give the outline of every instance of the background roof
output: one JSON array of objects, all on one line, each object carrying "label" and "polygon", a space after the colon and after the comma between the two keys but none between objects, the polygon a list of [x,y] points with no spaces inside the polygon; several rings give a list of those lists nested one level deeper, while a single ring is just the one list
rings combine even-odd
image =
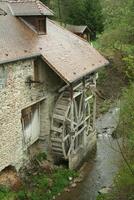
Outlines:
[{"label": "background roof", "polygon": [[89,26],[84,25],[80,26],[81,25],[71,25],[67,24],[66,27],[66,29],[74,33],[83,33],[87,28],[89,32],[91,30],[87,27]]},{"label": "background roof", "polygon": [[12,16],[10,11],[6,3],[0,2],[0,7],[8,13],[6,16],[0,15],[0,64],[20,59],[25,58],[36,55],[41,55],[43,58],[56,73],[65,81],[69,83],[74,81],[94,71],[103,66],[108,64],[108,61],[96,50],[87,42],[69,31],[59,26],[59,25],[48,19],[47,20],[47,35],[38,35],[34,32],[23,22],[19,18]]}]

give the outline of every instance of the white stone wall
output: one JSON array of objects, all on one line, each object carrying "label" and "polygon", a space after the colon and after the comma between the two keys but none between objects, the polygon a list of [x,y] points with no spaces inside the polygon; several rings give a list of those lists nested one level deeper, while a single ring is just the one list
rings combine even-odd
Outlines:
[{"label": "white stone wall", "polygon": [[[41,123],[41,136],[44,137],[44,135],[49,135],[50,119],[51,112],[48,112],[52,110],[51,105],[54,100],[54,97],[56,93],[52,90],[49,91],[49,83],[51,89],[53,80],[53,79],[49,78],[48,70],[48,66],[43,66],[45,71],[42,73],[47,77],[45,81],[41,84],[35,84],[30,87],[25,83],[27,76],[33,76],[34,71],[33,64],[33,60],[32,60],[18,61],[20,62],[6,64],[5,66],[7,70],[7,80],[5,88],[0,89],[0,171],[9,165],[15,166],[17,170],[21,167],[25,158],[23,139],[22,127],[21,122],[21,110],[36,102],[45,97],[44,104],[42,102]],[[57,88],[60,82],[56,75],[50,70],[51,76],[56,79],[57,77]],[[47,96],[49,97],[49,101],[47,100]],[[55,81],[54,84],[55,86]]]}]

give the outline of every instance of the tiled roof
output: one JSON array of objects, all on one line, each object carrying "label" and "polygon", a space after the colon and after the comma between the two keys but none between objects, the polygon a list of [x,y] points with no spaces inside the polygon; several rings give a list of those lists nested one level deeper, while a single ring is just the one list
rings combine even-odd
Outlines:
[{"label": "tiled roof", "polygon": [[87,28],[90,32],[90,29],[85,25],[80,25],[82,26],[78,25],[73,25],[67,24],[66,27],[66,29],[74,33],[83,33]]},{"label": "tiled roof", "polygon": [[36,55],[40,55],[49,65],[62,79],[68,83],[76,80],[92,72],[97,70],[99,68],[108,64],[108,61],[93,48],[89,43],[75,35],[69,31],[61,27],[51,20],[47,19],[47,35],[39,35],[34,32],[25,24],[18,18],[11,15],[10,11],[6,3],[0,3],[0,7],[6,11],[9,14],[5,16],[0,16],[0,64],[4,63],[30,57]]},{"label": "tiled roof", "polygon": [[40,1],[38,0],[9,0],[9,6],[11,11],[14,16],[31,16],[35,15],[33,16],[42,15],[49,16],[53,15],[53,12],[46,6]]}]

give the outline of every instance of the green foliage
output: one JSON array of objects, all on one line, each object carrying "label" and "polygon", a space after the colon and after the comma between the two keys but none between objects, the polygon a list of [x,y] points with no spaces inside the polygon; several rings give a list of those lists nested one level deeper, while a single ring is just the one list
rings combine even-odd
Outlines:
[{"label": "green foliage", "polygon": [[103,15],[105,20],[104,25],[104,31],[99,37],[97,41],[97,47],[111,59],[116,67],[118,71],[122,72],[123,76],[129,81],[133,81],[134,79],[134,59],[133,55],[134,49],[134,19],[133,21],[134,15],[133,9],[134,7],[134,1],[132,0],[117,0],[119,1],[113,0],[101,0],[101,4],[103,9]]},{"label": "green foliage", "polygon": [[26,195],[27,197],[25,190],[20,190],[17,194],[17,198],[20,200],[22,200],[26,199]]},{"label": "green foliage", "polygon": [[101,33],[104,29],[103,23],[104,21],[102,10],[102,8],[99,0],[85,0],[85,3],[84,16],[83,16],[85,24],[89,26],[88,27],[92,30],[92,32],[96,34],[97,33]]},{"label": "green foliage", "polygon": [[129,88],[124,90],[123,95],[121,101],[120,116],[119,129],[120,133],[122,133],[124,137],[126,137],[128,140],[128,144],[130,148],[134,150],[134,139],[133,141],[134,137],[134,83],[132,83],[129,87]]},{"label": "green foliage", "polygon": [[123,146],[123,153],[126,158],[128,163],[129,163],[129,167],[128,168],[128,164],[124,163],[116,176],[114,181],[114,185],[111,193],[110,193],[106,195],[99,195],[96,200],[133,200],[134,198],[134,189],[133,191],[134,185],[134,156],[133,158],[134,150],[134,83],[132,83],[128,88],[123,91],[123,94],[121,99],[120,112],[120,118],[119,125],[117,131],[117,133],[121,134],[123,139],[123,141],[128,141],[124,143],[128,146],[127,147],[126,149],[124,144]]},{"label": "green foliage", "polygon": [[69,181],[69,177],[72,177],[73,178],[77,176],[78,174],[74,171],[66,169],[58,169],[53,175],[54,185],[52,191],[55,195],[57,192],[61,192],[67,185],[68,187]]},{"label": "green foliage", "polygon": [[110,200],[107,194],[100,194],[98,195],[96,200]]},{"label": "green foliage", "polygon": [[106,101],[105,99],[101,105],[100,109],[100,113],[103,114],[107,112],[108,112],[109,108],[110,109],[112,101],[110,100],[112,99],[107,99]]},{"label": "green foliage", "polygon": [[40,175],[36,175],[31,177],[31,181],[34,183],[34,187],[40,189],[40,190],[44,190],[44,191],[48,189],[49,187],[49,179],[47,175],[45,174],[38,174]]},{"label": "green foliage", "polygon": [[97,81],[99,85],[100,84],[106,81],[107,75],[106,69],[104,68],[100,68],[102,69],[98,71],[98,74],[99,76]]},{"label": "green foliage", "polygon": [[127,44],[134,45],[134,19],[133,21],[134,14],[133,10],[134,2],[133,0],[120,0],[116,1],[111,0],[107,1],[105,0],[101,0],[102,5],[103,9],[103,13],[105,18],[105,28],[104,35],[103,33],[99,40],[101,42],[101,46],[105,49],[109,48],[116,49],[124,50],[124,45],[129,45]]},{"label": "green foliage", "polygon": [[130,55],[128,55],[128,56],[123,58],[123,60],[125,63],[126,69],[125,67],[126,75],[128,77],[129,81],[134,81],[134,56]]},{"label": "green foliage", "polygon": [[[31,200],[50,200],[59,193],[62,192],[65,187],[69,185],[69,177],[75,178],[78,174],[74,171],[66,169],[58,169],[52,172],[54,173],[51,174],[47,174],[43,172],[41,172],[36,175],[30,175],[28,179],[28,184],[27,181],[18,193],[17,191],[16,197],[17,195],[17,200],[22,200],[26,199]],[[6,200],[10,200],[8,199],[3,199]],[[14,198],[13,200],[15,200]]]},{"label": "green foliage", "polygon": [[[133,191],[134,185],[134,178],[126,166],[123,166],[120,170],[118,174],[117,174],[114,182],[114,186],[111,192],[111,193],[106,194],[98,195],[97,200],[133,200],[134,198],[134,189]],[[131,167],[134,171],[134,165],[131,165]]]},{"label": "green foliage", "polygon": [[36,159],[41,162],[42,161],[47,159],[47,156],[45,152],[41,152],[43,153],[40,153],[34,157]]},{"label": "green foliage", "polygon": [[41,0],[44,2],[52,8],[55,12],[56,19],[65,23],[66,24],[83,25],[87,25],[90,29],[92,32],[92,33],[94,37],[97,33],[101,33],[102,32],[104,27],[103,24],[104,21],[102,13],[102,8],[99,0]]},{"label": "green foliage", "polygon": [[13,192],[8,188],[4,186],[0,186],[0,200],[14,200],[15,195],[14,192]]}]

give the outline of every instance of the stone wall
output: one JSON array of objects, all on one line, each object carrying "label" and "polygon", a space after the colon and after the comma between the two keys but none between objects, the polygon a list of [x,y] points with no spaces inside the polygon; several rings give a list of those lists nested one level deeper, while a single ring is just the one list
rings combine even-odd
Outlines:
[{"label": "stone wall", "polygon": [[6,84],[4,88],[0,89],[0,171],[6,167],[10,165],[15,166],[17,170],[22,166],[26,155],[25,153],[26,147],[24,146],[21,119],[21,110],[31,105],[32,104],[42,100],[41,105],[41,113],[40,111],[41,119],[41,132],[40,137],[45,140],[47,137],[47,142],[48,142],[50,130],[50,120],[54,102],[57,95],[57,89],[63,84],[59,77],[46,65],[40,60],[39,64],[42,71],[41,73],[45,80],[41,83],[35,83],[31,85],[26,84],[27,77],[29,76],[33,77],[34,73],[34,62],[31,58],[30,60],[20,61],[15,63],[11,63],[4,65],[7,72],[7,77]]}]

